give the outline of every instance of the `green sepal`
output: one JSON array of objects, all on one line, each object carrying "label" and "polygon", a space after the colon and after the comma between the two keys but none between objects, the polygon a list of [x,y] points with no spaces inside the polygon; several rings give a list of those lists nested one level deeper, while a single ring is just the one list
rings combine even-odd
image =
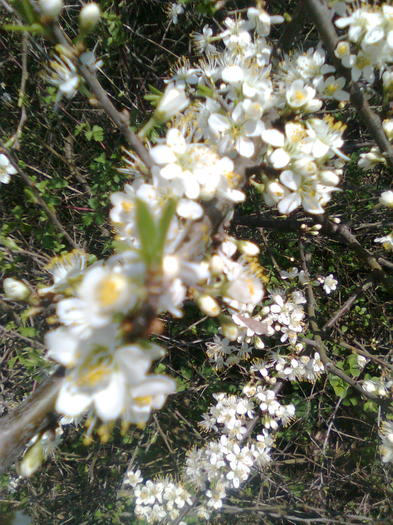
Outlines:
[{"label": "green sepal", "polygon": [[165,242],[170,224],[176,209],[176,200],[170,199],[163,208],[160,218],[156,221],[147,204],[142,199],[136,199],[136,221],[140,240],[142,257],[149,268],[160,266],[164,250]]}]

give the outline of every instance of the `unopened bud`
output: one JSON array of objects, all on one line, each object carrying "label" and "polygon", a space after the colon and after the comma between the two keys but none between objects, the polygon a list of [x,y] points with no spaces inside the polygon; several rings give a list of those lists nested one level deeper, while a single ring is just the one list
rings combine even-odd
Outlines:
[{"label": "unopened bud", "polygon": [[35,472],[39,469],[45,458],[41,440],[40,438],[35,444],[31,446],[24,456],[20,464],[18,469],[21,476],[26,477],[30,477]]},{"label": "unopened bud", "polygon": [[255,348],[260,350],[265,348],[265,345],[260,337],[256,336],[254,336],[254,340],[253,340]]},{"label": "unopened bud", "polygon": [[389,190],[390,191],[386,191],[381,194],[380,197],[379,201],[381,205],[391,208],[393,208],[393,191]]},{"label": "unopened bud", "polygon": [[52,18],[56,18],[60,13],[64,7],[63,0],[39,0],[39,4],[40,10],[42,15]]},{"label": "unopened bud", "polygon": [[385,119],[383,122],[383,127],[384,131],[390,141],[391,140],[393,139],[393,119]]},{"label": "unopened bud", "polygon": [[100,7],[96,3],[92,2],[92,3],[87,4],[81,9],[79,17],[80,27],[83,32],[90,32],[96,25],[99,22],[101,15]]},{"label": "unopened bud", "polygon": [[226,322],[225,321],[221,323],[222,335],[231,341],[235,341],[237,338],[239,334],[239,330],[237,326],[235,324]]},{"label": "unopened bud", "polygon": [[250,256],[255,256],[259,254],[259,247],[255,244],[249,241],[238,241],[237,246],[238,244],[238,249],[244,254]]},{"label": "unopened bud", "polygon": [[184,88],[177,88],[172,85],[168,85],[158,105],[154,114],[154,118],[160,122],[165,122],[184,109],[188,106],[189,100],[185,94]]},{"label": "unopened bud", "polygon": [[197,303],[198,301],[198,305],[202,312],[209,316],[214,317],[218,316],[220,313],[220,307],[216,300],[212,297],[208,295],[203,295],[198,298]]},{"label": "unopened bud", "polygon": [[23,301],[27,299],[31,295],[31,291],[28,286],[21,281],[15,279],[10,277],[3,280],[3,287],[5,295],[10,299]]}]

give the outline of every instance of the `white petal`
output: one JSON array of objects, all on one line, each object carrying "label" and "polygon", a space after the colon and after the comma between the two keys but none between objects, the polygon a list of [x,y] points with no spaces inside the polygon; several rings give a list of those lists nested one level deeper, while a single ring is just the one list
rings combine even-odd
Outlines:
[{"label": "white petal", "polygon": [[132,398],[139,397],[152,396],[153,398],[152,406],[155,408],[161,408],[167,395],[176,391],[176,385],[175,381],[166,376],[158,375],[149,375],[146,379],[137,386],[132,389]]},{"label": "white petal", "polygon": [[308,212],[314,214],[319,214],[324,213],[324,210],[318,200],[310,196],[304,196],[302,200],[302,204],[304,209]]},{"label": "white petal", "polygon": [[225,82],[231,83],[235,83],[239,82],[243,80],[244,74],[242,68],[237,65],[232,65],[224,68],[221,74],[222,78]]},{"label": "white petal", "polygon": [[45,335],[45,343],[48,348],[48,356],[65,366],[71,366],[75,364],[78,356],[78,353],[80,340],[73,335],[64,326],[49,332]]},{"label": "white petal", "polygon": [[178,215],[184,218],[194,220],[199,219],[203,214],[203,210],[201,206],[197,203],[191,200],[182,199],[178,202],[176,210]]},{"label": "white petal", "polygon": [[282,149],[276,149],[270,156],[270,161],[275,169],[279,169],[283,168],[288,165],[290,161],[290,157],[286,151]]},{"label": "white petal", "polygon": [[177,178],[181,178],[183,174],[183,171],[179,165],[174,163],[171,163],[161,168],[160,173],[161,177],[167,180],[171,180]]},{"label": "white petal", "polygon": [[168,146],[164,145],[159,145],[151,148],[150,154],[154,162],[158,164],[167,164],[176,162],[176,157],[173,151]]},{"label": "white petal", "polygon": [[92,396],[80,392],[74,385],[67,381],[62,387],[57,398],[56,405],[56,409],[58,412],[68,416],[74,417],[83,413],[88,408],[92,401]]},{"label": "white petal", "polygon": [[236,148],[239,154],[244,157],[249,158],[254,154],[254,145],[253,141],[244,137],[240,137],[237,141]]},{"label": "white petal", "polygon": [[280,180],[285,186],[294,191],[298,190],[298,189],[300,185],[301,177],[290,170],[286,170],[280,174]]},{"label": "white petal", "polygon": [[183,178],[183,180],[185,196],[190,199],[196,199],[199,197],[200,191],[200,187],[198,182],[191,176]]},{"label": "white petal", "polygon": [[186,142],[184,137],[178,129],[172,128],[167,132],[167,144],[175,153],[180,154],[184,153],[186,149]]},{"label": "white petal", "polygon": [[325,144],[318,139],[313,142],[312,151],[313,154],[317,159],[322,157],[327,154],[329,150],[329,145]]},{"label": "white petal", "polygon": [[230,124],[227,117],[224,116],[217,113],[213,113],[209,118],[208,120],[208,124],[209,126],[212,130],[213,131],[217,133],[223,132],[229,129],[230,128]]},{"label": "white petal", "polygon": [[107,421],[115,419],[119,417],[124,407],[125,397],[125,376],[121,373],[113,373],[110,381],[107,387],[93,395],[94,397],[95,408],[98,415],[103,421]]},{"label": "white petal", "polygon": [[299,195],[296,193],[292,193],[279,202],[278,207],[279,212],[286,215],[290,214],[293,211],[298,207],[299,207],[301,203],[301,199]]},{"label": "white petal", "polygon": [[275,129],[266,129],[262,131],[261,136],[264,142],[265,142],[273,146],[280,148],[284,146],[285,138],[283,134],[279,131]]}]

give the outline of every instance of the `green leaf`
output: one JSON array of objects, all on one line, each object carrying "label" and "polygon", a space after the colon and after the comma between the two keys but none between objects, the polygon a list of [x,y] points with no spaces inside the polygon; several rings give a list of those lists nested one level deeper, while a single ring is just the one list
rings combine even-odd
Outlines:
[{"label": "green leaf", "polygon": [[97,125],[94,125],[92,129],[92,137],[94,141],[99,142],[103,141],[104,137],[104,132],[102,127]]},{"label": "green leaf", "polygon": [[33,24],[38,21],[38,17],[31,4],[29,0],[14,0],[13,5],[14,7],[27,23],[32,24]]},{"label": "green leaf", "polygon": [[166,239],[170,224],[176,210],[176,202],[174,199],[170,199],[165,206],[163,210],[159,221],[157,235],[157,252],[161,260],[164,250],[165,241]]},{"label": "green leaf", "polygon": [[141,246],[143,258],[148,267],[157,266],[161,263],[164,250],[165,242],[170,224],[176,208],[176,200],[170,199],[163,208],[158,225],[148,206],[144,201],[137,199],[136,214],[136,220]]},{"label": "green leaf", "polygon": [[151,267],[155,261],[156,257],[156,251],[158,232],[154,218],[150,212],[148,205],[140,199],[136,199],[136,222],[140,239],[142,254],[142,256],[145,261],[146,265]]},{"label": "green leaf", "polygon": [[336,395],[341,398],[345,398],[348,390],[349,386],[345,381],[338,377],[333,375],[329,375],[328,379],[330,384],[332,387]]},{"label": "green leaf", "polygon": [[26,31],[32,33],[41,34],[45,34],[45,30],[42,25],[34,23],[35,24],[27,25],[23,25],[7,24],[1,27],[6,31]]}]

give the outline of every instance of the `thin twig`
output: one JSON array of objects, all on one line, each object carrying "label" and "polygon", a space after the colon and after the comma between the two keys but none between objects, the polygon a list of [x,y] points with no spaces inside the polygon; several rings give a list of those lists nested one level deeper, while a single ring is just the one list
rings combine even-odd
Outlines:
[{"label": "thin twig", "polygon": [[[359,383],[340,369],[336,367],[333,361],[328,357],[326,349],[321,336],[321,332],[316,321],[316,308],[315,297],[313,291],[312,286],[309,282],[306,286],[307,298],[307,307],[310,324],[314,334],[313,346],[317,348],[322,362],[327,372],[335,375],[343,380],[366,397],[371,400],[383,405],[385,404],[379,397],[363,389]],[[305,252],[304,251],[303,243],[300,240],[299,245],[300,255],[302,263],[302,267],[305,274],[306,279],[309,280],[309,275]],[[306,342],[310,344],[310,340]]]},{"label": "thin twig", "polygon": [[56,213],[52,210],[49,207],[40,195],[31,179],[24,172],[19,166],[18,162],[10,152],[5,149],[4,145],[0,141],[0,147],[5,151],[8,158],[11,163],[25,183],[28,185],[32,192],[36,201],[44,210],[51,221],[58,230],[65,238],[68,242],[74,249],[78,249],[79,247],[77,243],[74,240],[67,232],[62,225],[57,217]]}]

